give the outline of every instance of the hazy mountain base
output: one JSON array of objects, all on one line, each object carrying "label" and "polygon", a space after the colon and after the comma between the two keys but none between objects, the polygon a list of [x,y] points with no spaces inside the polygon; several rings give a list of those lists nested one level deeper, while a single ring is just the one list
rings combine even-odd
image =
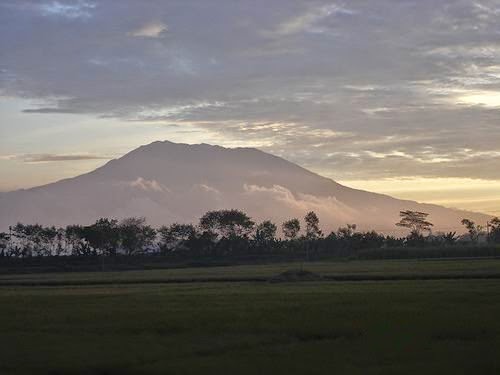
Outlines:
[{"label": "hazy mountain base", "polygon": [[291,217],[301,217],[308,211],[315,211],[321,219],[322,226],[327,233],[347,223],[356,223],[361,230],[376,230],[380,232],[403,234],[394,227],[401,210],[413,210],[427,212],[435,230],[448,231],[452,230],[463,231],[460,221],[466,217],[483,224],[490,218],[486,215],[396,199],[384,195],[348,188],[278,157],[250,148],[227,149],[218,146],[177,144],[169,142],[155,142],[138,148],[90,173],[36,188],[0,194],[0,230],[4,230],[19,221],[25,223],[41,223],[45,225],[89,224],[101,217],[122,218],[132,216],[144,216],[155,226],[177,222],[195,222],[205,211],[223,208],[239,208],[257,220],[269,219],[279,223]]}]

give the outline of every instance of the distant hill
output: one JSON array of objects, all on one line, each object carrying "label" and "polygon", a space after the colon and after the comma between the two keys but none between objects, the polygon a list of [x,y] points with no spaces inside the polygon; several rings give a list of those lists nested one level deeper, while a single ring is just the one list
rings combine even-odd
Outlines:
[{"label": "distant hill", "polygon": [[489,217],[483,214],[467,212],[434,205],[396,199],[389,196],[349,188],[305,169],[286,160],[253,148],[226,148],[204,144],[192,145],[164,141],[142,146],[89,173],[31,189],[0,193],[0,231],[17,222],[63,225],[74,223],[88,224],[100,217],[122,218],[129,216],[144,216],[154,225],[196,221],[207,209],[238,208],[245,211],[256,220],[269,219],[279,223],[290,217],[302,218],[307,211],[314,210],[318,215],[325,230],[331,230],[347,223],[356,223],[360,229],[372,229],[385,232],[395,232],[400,210],[417,210],[430,213],[429,219],[435,224],[435,230],[462,230],[460,222],[465,216],[483,224]]}]

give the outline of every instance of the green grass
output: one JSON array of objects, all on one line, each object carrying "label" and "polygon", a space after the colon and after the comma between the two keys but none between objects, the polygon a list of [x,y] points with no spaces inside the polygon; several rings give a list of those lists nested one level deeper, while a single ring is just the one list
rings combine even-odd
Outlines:
[{"label": "green grass", "polygon": [[[286,283],[282,284],[254,283],[193,283],[189,284],[63,287],[0,287],[0,374],[265,374],[499,374],[500,367],[500,282],[496,280],[440,280],[436,281]],[[379,272],[368,264],[343,266],[317,265],[331,269]]]},{"label": "green grass", "polygon": [[207,281],[216,280],[268,279],[286,270],[303,267],[308,270],[324,276],[338,276],[369,279],[383,276],[388,277],[441,277],[445,276],[464,277],[483,277],[487,275],[493,275],[500,279],[500,259],[469,259],[447,260],[387,260],[339,261],[299,263],[288,263],[264,265],[249,265],[195,268],[184,268],[137,271],[43,273],[37,274],[14,274],[0,275],[0,285],[19,285],[24,283],[28,285],[38,284],[65,285],[70,283],[83,285],[88,284],[132,282],[136,283],[147,282],[159,282],[177,280]]},{"label": "green grass", "polygon": [[[0,275],[0,332],[0,373],[85,374],[176,374],[233,373],[311,374],[344,373],[354,374],[445,373],[494,374],[500,370],[500,315],[500,280],[453,280],[338,283],[331,282],[286,284],[218,282],[160,285],[140,283],[173,280],[211,280],[257,278],[265,280],[288,269],[300,267],[298,263],[174,269],[145,271]],[[380,276],[481,277],[485,275],[500,275],[500,259],[478,259],[474,260],[424,260],[320,262],[307,263],[304,268],[322,275],[360,276],[368,278]],[[17,287],[12,285],[24,283],[52,283],[58,287]],[[89,285],[111,282],[117,285]]]}]

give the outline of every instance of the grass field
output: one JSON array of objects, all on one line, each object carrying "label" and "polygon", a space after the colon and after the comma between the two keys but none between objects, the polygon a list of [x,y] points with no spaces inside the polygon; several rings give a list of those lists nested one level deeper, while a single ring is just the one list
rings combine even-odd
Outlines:
[{"label": "grass field", "polygon": [[394,279],[415,278],[437,278],[492,277],[500,279],[500,259],[487,259],[397,260],[368,260],[346,261],[330,261],[299,263],[288,263],[261,265],[247,265],[216,267],[159,269],[154,270],[99,272],[75,272],[11,274],[0,275],[0,285],[39,285],[46,286],[69,285],[88,285],[116,283],[158,283],[176,281],[265,281],[282,272],[291,269],[303,268],[327,277],[349,280],[366,280],[382,278]]},{"label": "grass field", "polygon": [[[162,272],[161,277],[205,277],[222,272],[231,275],[269,276],[291,265],[273,265],[254,268],[194,269],[132,272],[115,274],[54,274],[9,276],[10,279],[43,278],[58,281],[58,287],[0,286],[0,374],[257,374],[500,374],[500,279],[414,280],[393,281],[272,283],[260,282],[213,282],[174,284],[140,284],[141,280],[160,277],[147,272]],[[495,260],[468,261],[323,263],[309,264],[305,267],[321,273],[366,274],[419,272],[429,274],[498,272],[500,262]],[[96,277],[121,279],[129,277],[137,279],[138,284],[84,285],[86,281]],[[64,286],[65,280],[80,280],[81,286]]]}]

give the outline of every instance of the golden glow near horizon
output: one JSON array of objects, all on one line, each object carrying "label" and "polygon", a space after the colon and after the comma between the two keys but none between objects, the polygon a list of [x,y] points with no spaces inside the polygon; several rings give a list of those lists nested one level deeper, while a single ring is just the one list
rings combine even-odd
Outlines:
[{"label": "golden glow near horizon", "polygon": [[492,215],[500,215],[500,180],[489,180],[462,178],[407,178],[403,179],[389,178],[391,179],[338,181],[341,183],[353,188],[371,191],[380,193],[390,195],[396,198],[412,200],[420,202],[442,205],[447,207],[463,209],[472,211],[481,212]]},{"label": "golden glow near horizon", "polygon": [[473,93],[460,96],[458,98],[459,103],[470,105],[477,105],[494,108],[500,107],[500,92],[496,91],[480,91],[482,92]]}]

